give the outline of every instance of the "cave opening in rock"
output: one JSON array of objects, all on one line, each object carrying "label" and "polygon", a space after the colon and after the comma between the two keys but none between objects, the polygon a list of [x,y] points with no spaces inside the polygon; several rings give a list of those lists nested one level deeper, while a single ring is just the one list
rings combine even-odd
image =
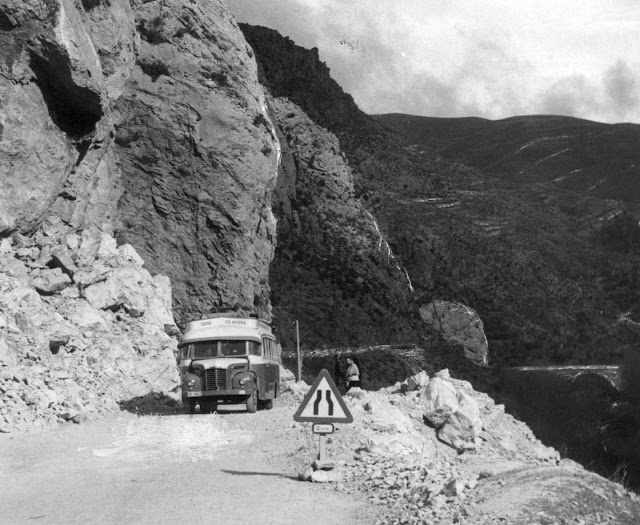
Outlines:
[{"label": "cave opening in rock", "polygon": [[35,82],[40,90],[52,121],[72,140],[82,142],[86,137],[94,132],[97,122],[103,117],[103,111],[101,105],[100,94],[86,87],[77,85],[73,80],[69,66],[64,58],[54,53],[47,53],[46,58],[34,53],[31,57],[31,66],[36,78]]}]

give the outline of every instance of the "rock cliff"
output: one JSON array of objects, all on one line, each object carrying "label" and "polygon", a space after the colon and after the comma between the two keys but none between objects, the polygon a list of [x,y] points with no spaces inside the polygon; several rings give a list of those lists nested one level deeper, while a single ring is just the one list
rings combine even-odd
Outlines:
[{"label": "rock cliff", "polygon": [[[287,339],[291,318],[301,319],[302,342],[312,348],[324,345],[351,345],[415,341],[421,330],[411,279],[388,243],[384,225],[380,224],[367,192],[363,188],[362,180],[376,181],[380,173],[396,173],[398,185],[404,178],[404,172],[417,168],[396,154],[400,140],[362,112],[333,79],[327,66],[319,60],[318,49],[306,50],[271,29],[240,24],[242,31],[256,53],[260,81],[277,101],[269,107],[279,128],[284,153],[274,200],[274,212],[278,219],[278,244],[270,276],[274,306],[281,336]],[[422,185],[432,188],[430,178],[425,174]],[[280,101],[288,100],[291,107],[284,107]]]},{"label": "rock cliff", "polygon": [[415,338],[415,326],[410,322],[415,313],[410,279],[393,254],[376,221],[355,196],[353,174],[335,136],[315,123],[296,105],[285,98],[270,99],[269,107],[275,122],[283,149],[282,161],[274,198],[274,212],[278,219],[278,245],[270,274],[276,323],[284,343],[288,343],[289,328],[293,319],[300,319],[303,343],[309,346],[335,345],[406,341]]},{"label": "rock cliff", "polygon": [[0,1],[0,8],[0,212],[0,235],[31,232],[50,214],[76,229],[94,226],[135,247],[151,272],[169,275],[174,286],[174,313],[179,322],[219,308],[258,312],[270,316],[267,273],[275,242],[275,223],[270,209],[280,147],[268,116],[251,51],[225,5],[219,1],[65,0]]}]

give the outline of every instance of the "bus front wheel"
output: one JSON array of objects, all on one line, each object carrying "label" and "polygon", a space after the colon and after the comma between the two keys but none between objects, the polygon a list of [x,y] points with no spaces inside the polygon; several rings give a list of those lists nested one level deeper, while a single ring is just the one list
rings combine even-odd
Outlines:
[{"label": "bus front wheel", "polygon": [[255,391],[247,398],[246,403],[247,412],[250,413],[255,413],[257,410],[258,401],[257,396],[257,392]]},{"label": "bus front wheel", "polygon": [[260,404],[260,408],[264,410],[271,410],[273,407],[273,399],[269,399],[267,400],[263,400],[259,402]]},{"label": "bus front wheel", "polygon": [[183,407],[184,413],[189,414],[195,414],[196,407],[196,403],[193,401],[189,400]]}]

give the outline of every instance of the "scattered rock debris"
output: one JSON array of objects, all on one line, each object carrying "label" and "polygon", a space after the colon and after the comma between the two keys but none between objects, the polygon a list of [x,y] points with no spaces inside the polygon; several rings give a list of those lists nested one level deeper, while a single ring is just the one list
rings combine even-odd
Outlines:
[{"label": "scattered rock debris", "polygon": [[122,409],[139,412],[177,405],[177,372],[174,359],[177,332],[171,312],[171,286],[168,278],[160,275],[153,277],[142,267],[143,261],[130,245],[117,246],[114,238],[98,229],[72,230],[58,219],[46,220],[32,237],[17,234],[3,241],[0,257],[0,432],[11,432],[64,422],[79,423],[87,418]]},{"label": "scattered rock debris", "polygon": [[[446,369],[425,382],[425,373],[379,391],[351,390],[343,397],[354,417],[354,424],[337,426],[336,432],[327,440],[327,454],[335,463],[335,471],[314,470],[306,464],[301,467],[300,479],[321,482],[342,493],[363,495],[380,510],[378,524],[432,524],[457,523],[480,524],[507,523],[636,523],[640,515],[640,498],[623,487],[587,471],[575,462],[561,459],[557,451],[542,444],[525,424],[505,413],[503,405],[496,404],[488,395],[474,390],[470,383],[452,378]],[[317,452],[317,441],[312,437],[310,424],[292,423],[304,445],[295,454],[311,457]],[[297,407],[308,390],[308,385],[291,381],[279,402]],[[450,430],[455,439],[440,431],[460,411],[463,404],[473,431],[456,426]],[[435,412],[434,409],[446,400],[454,406]],[[429,420],[433,413],[447,414],[434,423]],[[423,385],[409,391],[406,384],[419,384]],[[458,439],[472,446],[458,446]],[[450,396],[437,396],[440,391],[448,392]]]}]

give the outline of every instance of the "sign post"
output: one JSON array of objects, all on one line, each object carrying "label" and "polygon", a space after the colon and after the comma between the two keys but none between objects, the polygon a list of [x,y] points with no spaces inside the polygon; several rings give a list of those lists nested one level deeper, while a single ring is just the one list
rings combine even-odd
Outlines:
[{"label": "sign post", "polygon": [[295,321],[296,329],[296,338],[297,360],[297,380],[299,383],[302,379],[301,372],[302,367],[300,347],[299,325],[299,321],[297,320]]},{"label": "sign post", "polygon": [[322,369],[315,380],[293,417],[295,422],[309,422],[314,423],[312,428],[313,434],[319,434],[319,447],[318,456],[313,465],[316,469],[330,470],[334,465],[326,456],[325,445],[326,435],[335,432],[334,423],[353,423],[353,417],[343,400],[330,374],[326,369]]}]

